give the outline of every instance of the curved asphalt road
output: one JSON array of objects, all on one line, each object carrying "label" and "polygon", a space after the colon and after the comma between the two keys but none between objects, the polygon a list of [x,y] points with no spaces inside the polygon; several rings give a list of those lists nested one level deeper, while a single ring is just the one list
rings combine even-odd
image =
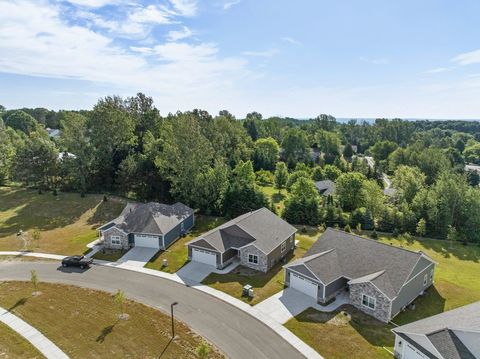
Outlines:
[{"label": "curved asphalt road", "polygon": [[252,358],[256,359],[267,358],[283,358],[287,359],[304,358],[298,351],[267,326],[233,306],[207,294],[166,279],[121,269],[101,266],[94,266],[85,271],[69,268],[64,269],[56,263],[0,261],[0,280],[30,280],[30,270],[36,270],[41,281],[69,284],[112,292],[122,288],[128,298],[157,308],[169,314],[171,303],[175,301],[180,302],[175,308],[175,316],[201,335],[210,341],[231,358]]}]

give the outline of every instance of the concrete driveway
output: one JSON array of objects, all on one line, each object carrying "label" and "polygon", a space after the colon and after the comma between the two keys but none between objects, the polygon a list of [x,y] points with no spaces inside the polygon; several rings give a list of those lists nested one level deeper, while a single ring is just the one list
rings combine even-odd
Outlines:
[{"label": "concrete driveway", "polygon": [[119,287],[125,292],[127,298],[138,301],[158,309],[166,313],[170,313],[170,304],[177,300],[179,304],[175,308],[175,316],[219,348],[228,358],[237,359],[251,358],[260,359],[276,358],[281,359],[300,359],[305,357],[269,327],[245,312],[215,297],[173,281],[154,276],[112,267],[94,265],[90,269],[82,271],[76,268],[64,268],[58,263],[0,261],[0,280],[30,280],[30,270],[36,270],[42,282],[49,282],[70,284],[115,293]]},{"label": "concrete driveway", "polygon": [[199,283],[211,273],[216,273],[223,274],[228,273],[238,266],[241,262],[239,260],[235,260],[229,265],[225,268],[221,270],[218,269],[213,266],[193,261],[191,261],[178,270],[175,274],[177,276],[186,284],[194,284]]},{"label": "concrete driveway", "polygon": [[122,267],[123,264],[139,267],[144,267],[145,265],[160,249],[156,248],[142,247],[134,247],[128,251],[125,255],[118,259],[116,263],[119,263],[118,267]]},{"label": "concrete driveway", "polygon": [[333,311],[342,305],[348,303],[348,293],[343,293],[338,295],[335,301],[326,306],[322,306],[317,303],[315,299],[303,293],[291,288],[287,288],[282,291],[268,298],[253,307],[268,315],[281,324],[285,323],[293,317],[299,314],[310,307],[312,307],[320,311],[327,312]]}]

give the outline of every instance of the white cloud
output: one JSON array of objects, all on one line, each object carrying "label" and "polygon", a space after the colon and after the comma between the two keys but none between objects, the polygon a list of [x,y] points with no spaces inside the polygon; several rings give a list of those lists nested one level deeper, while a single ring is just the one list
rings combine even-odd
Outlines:
[{"label": "white cloud", "polygon": [[281,40],[289,43],[295,45],[300,45],[301,43],[297,40],[291,37],[287,36],[283,37],[282,36]]},{"label": "white cloud", "polygon": [[271,57],[278,53],[278,50],[276,49],[269,49],[271,50],[259,51],[245,51],[241,53],[246,56],[261,57]]},{"label": "white cloud", "polygon": [[169,24],[171,21],[171,15],[169,12],[154,5],[150,5],[146,7],[139,7],[134,10],[129,16],[128,20],[135,23],[146,24]]},{"label": "white cloud", "polygon": [[452,70],[452,68],[440,67],[439,68],[435,68],[424,71],[423,73],[428,74],[433,74],[446,72]]},{"label": "white cloud", "polygon": [[381,65],[388,64],[389,62],[389,60],[385,58],[378,58],[372,59],[361,56],[359,58],[361,61],[375,65]]},{"label": "white cloud", "polygon": [[452,59],[452,61],[457,63],[460,65],[467,65],[471,64],[480,63],[480,49],[477,50],[461,54]]},{"label": "white cloud", "polygon": [[119,0],[68,0],[69,3],[76,5],[88,7],[97,8],[107,5],[115,4],[119,2]]},{"label": "white cloud", "polygon": [[228,1],[223,4],[223,9],[226,10],[227,10],[236,5],[240,3],[242,1],[240,0],[231,0],[233,1]]},{"label": "white cloud", "polygon": [[173,7],[179,15],[184,16],[190,17],[191,16],[195,16],[197,12],[197,1],[195,0],[170,0],[170,4],[171,3]]},{"label": "white cloud", "polygon": [[184,27],[180,30],[173,30],[168,32],[167,37],[168,41],[172,41],[173,42],[191,37],[194,33],[186,26],[182,26]]}]

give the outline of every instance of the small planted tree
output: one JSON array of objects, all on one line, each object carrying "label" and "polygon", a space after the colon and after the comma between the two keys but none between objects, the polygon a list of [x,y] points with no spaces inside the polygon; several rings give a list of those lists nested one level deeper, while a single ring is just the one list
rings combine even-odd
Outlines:
[{"label": "small planted tree", "polygon": [[421,218],[418,222],[417,224],[416,231],[418,235],[422,237],[425,236],[426,232],[426,222],[424,218]]},{"label": "small planted tree", "polygon": [[344,231],[348,233],[352,232],[351,231],[351,228],[349,224],[348,224],[344,227]]},{"label": "small planted tree", "polygon": [[125,302],[126,300],[124,292],[121,290],[119,288],[114,296],[114,299],[118,306],[119,311],[118,318],[122,320],[126,320],[130,317],[129,316],[125,311]]},{"label": "small planted tree", "polygon": [[198,345],[196,349],[196,353],[198,357],[203,359],[207,357],[210,352],[210,348],[208,344],[207,343],[203,341]]},{"label": "small planted tree", "polygon": [[32,284],[34,290],[32,293],[33,296],[37,296],[37,295],[41,294],[38,290],[39,279],[38,276],[37,272],[35,270],[31,270],[31,276],[30,280]]},{"label": "small planted tree", "polygon": [[37,247],[38,245],[39,240],[40,242],[41,237],[41,233],[39,229],[37,228],[35,228],[32,232],[32,238],[36,243]]}]

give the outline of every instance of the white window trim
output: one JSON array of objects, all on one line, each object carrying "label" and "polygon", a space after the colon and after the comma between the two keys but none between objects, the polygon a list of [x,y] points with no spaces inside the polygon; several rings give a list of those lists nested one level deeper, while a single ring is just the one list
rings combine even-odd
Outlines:
[{"label": "white window trim", "polygon": [[286,239],[283,243],[282,241],[281,247],[281,251],[282,253],[286,250],[287,246],[287,241]]},{"label": "white window trim", "polygon": [[111,244],[114,245],[121,245],[121,240],[120,236],[111,236],[110,239]]},{"label": "white window trim", "polygon": [[[376,306],[376,298],[365,294],[362,294],[362,306],[363,306],[372,310],[375,310]],[[367,304],[364,304],[364,297],[367,298]],[[370,306],[371,301],[373,301],[373,307]]]},{"label": "white window trim", "polygon": [[423,284],[424,286],[427,285],[428,281],[428,273],[425,273],[423,280]]},{"label": "white window trim", "polygon": [[430,274],[430,281],[433,281],[434,271],[434,269],[431,269]]},{"label": "white window trim", "polygon": [[[248,260],[247,258],[248,263],[258,265],[259,259],[258,255],[252,254],[248,254]],[[256,258],[256,263],[253,259]],[[252,261],[251,259],[252,258]]]}]

